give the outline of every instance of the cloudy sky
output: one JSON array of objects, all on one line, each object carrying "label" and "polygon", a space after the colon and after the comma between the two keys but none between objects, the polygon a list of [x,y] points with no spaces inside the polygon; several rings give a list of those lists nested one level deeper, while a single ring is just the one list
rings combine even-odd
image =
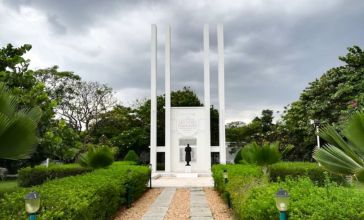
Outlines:
[{"label": "cloudy sky", "polygon": [[164,31],[166,24],[172,25],[172,89],[179,89],[186,85],[197,91],[201,99],[203,94],[203,79],[202,28],[205,23],[210,24],[212,91],[212,103],[217,106],[216,23],[224,24],[225,37],[226,111],[227,121],[238,120],[249,121],[264,109],[269,108],[279,112],[286,105],[297,99],[301,91],[313,80],[330,68],[341,64],[336,57],[346,54],[346,48],[353,45],[364,47],[364,0],[268,0],[212,1],[192,0],[156,1],[148,0],[142,1],[58,0],[0,0],[0,47],[10,43],[19,46],[25,43],[33,44],[33,48],[27,56],[32,60],[31,68],[43,68],[58,64],[61,70],[73,71],[87,81],[99,81],[113,87],[120,102],[126,105],[132,105],[135,100],[149,97],[150,87],[150,24],[158,24],[159,57],[158,88],[161,95],[164,89],[163,54]]}]

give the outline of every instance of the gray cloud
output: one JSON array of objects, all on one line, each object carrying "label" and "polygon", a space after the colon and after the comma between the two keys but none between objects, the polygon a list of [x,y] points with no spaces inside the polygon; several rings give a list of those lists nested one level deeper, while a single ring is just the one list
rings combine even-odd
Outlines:
[{"label": "gray cloud", "polygon": [[310,0],[286,1],[282,0],[270,1],[257,0],[235,1],[103,1],[92,0],[56,1],[7,0],[0,3],[0,42],[4,45],[9,42],[18,45],[31,42],[33,48],[29,55],[33,68],[41,68],[57,64],[61,69],[74,71],[87,80],[97,80],[112,86],[123,103],[132,104],[134,99],[148,97],[149,93],[150,51],[150,24],[154,23],[158,24],[159,58],[158,86],[159,94],[163,93],[164,85],[163,66],[164,44],[164,29],[166,24],[172,25],[172,89],[179,89],[185,86],[191,86],[202,99],[203,87],[202,29],[205,22],[210,24],[212,91],[213,104],[217,105],[216,23],[223,23],[225,32],[226,106],[228,120],[250,120],[266,107],[281,111],[284,106],[297,99],[300,93],[308,83],[318,77],[328,69],[341,64],[336,57],[346,54],[346,47],[357,45],[364,47],[364,30],[362,22],[364,18],[364,2],[352,0],[334,0],[318,1]]}]

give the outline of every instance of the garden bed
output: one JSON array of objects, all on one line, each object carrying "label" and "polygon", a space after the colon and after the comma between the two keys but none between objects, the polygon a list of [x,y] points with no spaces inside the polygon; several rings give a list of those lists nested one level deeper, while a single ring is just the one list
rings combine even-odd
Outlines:
[{"label": "garden bed", "polygon": [[118,209],[127,203],[127,188],[130,187],[131,197],[133,200],[139,197],[146,189],[146,185],[149,179],[150,169],[142,166],[126,165],[124,163],[116,162],[108,168],[104,169],[100,169],[83,175],[72,176],[47,182],[41,185],[30,188],[22,188],[15,192],[6,194],[0,200],[0,219],[26,219],[26,214],[24,208],[24,195],[31,191],[37,191],[41,196],[41,208],[38,215],[39,219],[106,219],[115,214]]},{"label": "garden bed", "polygon": [[[259,219],[266,220],[278,218],[279,212],[275,205],[275,194],[279,188],[283,188],[289,192],[290,196],[290,203],[288,211],[289,219],[364,219],[364,207],[362,204],[362,198],[364,198],[364,191],[352,187],[342,186],[334,181],[337,176],[333,177],[317,171],[316,180],[311,180],[312,176],[306,174],[311,169],[318,169],[311,164],[306,164],[307,168],[304,173],[300,174],[296,172],[297,175],[283,175],[283,173],[290,173],[289,171],[281,172],[277,182],[270,181],[268,177],[263,176],[260,167],[244,165],[218,165],[213,167],[213,175],[217,189],[226,200],[230,196],[234,212],[238,219]],[[282,164],[278,165],[279,170],[284,170],[284,166],[289,170],[298,170],[293,168],[295,164]],[[228,172],[228,183],[224,185],[223,172],[225,168]],[[302,168],[306,165],[303,163],[298,165]]]}]

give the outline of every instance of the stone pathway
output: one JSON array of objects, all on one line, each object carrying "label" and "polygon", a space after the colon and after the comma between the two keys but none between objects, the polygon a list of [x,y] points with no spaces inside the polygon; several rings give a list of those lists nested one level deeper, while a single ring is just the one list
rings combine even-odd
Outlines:
[{"label": "stone pathway", "polygon": [[[190,188],[190,208],[189,219],[194,220],[213,220],[212,213],[208,205],[205,194],[204,190],[201,188],[197,188],[193,187],[195,188]],[[166,216],[168,209],[170,206],[173,197],[176,191],[176,188],[165,188],[159,196],[151,206],[145,215],[143,216],[142,220],[163,220]]]},{"label": "stone pathway", "polygon": [[207,202],[206,198],[205,193],[202,188],[191,188],[190,210],[190,219],[193,220],[213,220],[212,214]]},{"label": "stone pathway", "polygon": [[143,217],[142,220],[163,220],[167,212],[172,199],[174,194],[176,190],[176,188],[165,188],[162,192],[150,207]]}]

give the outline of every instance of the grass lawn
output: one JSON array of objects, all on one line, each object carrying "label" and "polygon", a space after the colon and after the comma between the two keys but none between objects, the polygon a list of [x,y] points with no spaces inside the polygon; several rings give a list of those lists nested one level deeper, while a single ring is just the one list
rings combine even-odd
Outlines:
[{"label": "grass lawn", "polygon": [[0,198],[2,194],[6,192],[11,192],[17,190],[19,188],[17,184],[17,181],[15,180],[9,180],[5,181],[0,181]]}]

